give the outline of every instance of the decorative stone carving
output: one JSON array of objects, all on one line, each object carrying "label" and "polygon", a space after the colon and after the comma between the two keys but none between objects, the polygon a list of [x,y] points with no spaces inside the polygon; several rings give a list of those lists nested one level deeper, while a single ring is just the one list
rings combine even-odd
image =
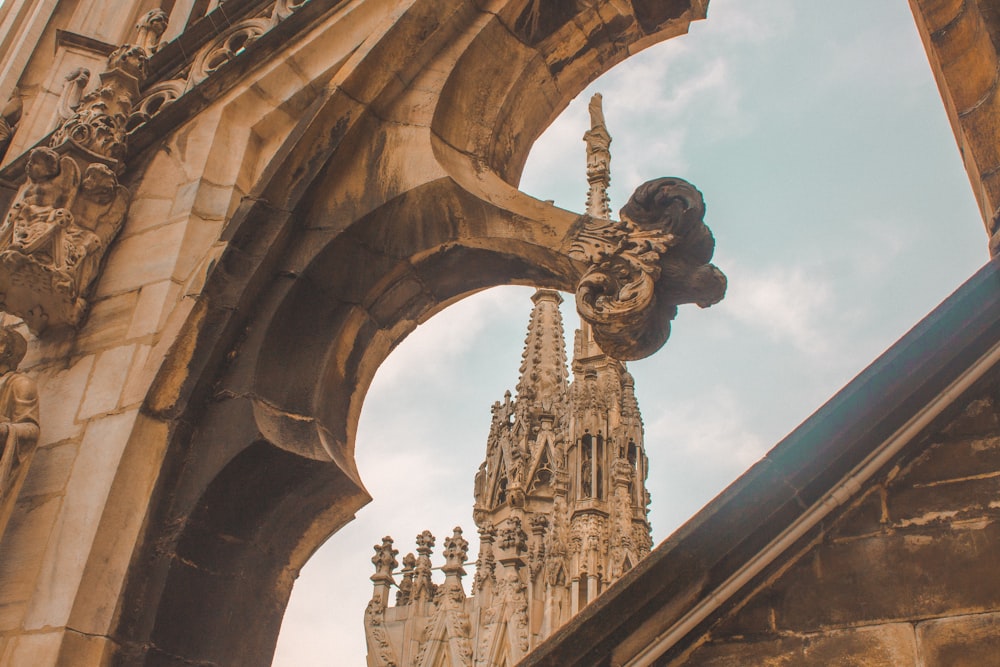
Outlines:
[{"label": "decorative stone carving", "polygon": [[[125,45],[112,52],[98,88],[80,98],[75,110],[52,135],[49,147],[32,149],[26,165],[26,180],[0,228],[0,309],[23,318],[32,332],[40,336],[49,326],[78,326],[87,311],[85,295],[96,277],[105,252],[123,224],[131,195],[118,181],[117,174],[121,171],[126,153],[126,122],[146,71],[147,55],[142,47]],[[87,78],[82,70],[74,73],[67,90],[81,90]],[[62,100],[68,111],[73,106],[75,93],[65,92]]]},{"label": "decorative stone carving", "polygon": [[136,45],[141,48],[150,56],[159,49],[161,38],[168,26],[168,15],[164,10],[157,8],[147,12],[135,27],[136,31]]},{"label": "decorative stone carving", "polygon": [[472,665],[471,624],[465,609],[466,596],[460,578],[465,575],[464,565],[469,544],[462,536],[462,528],[454,527],[453,536],[444,540],[444,554],[446,561],[442,569],[446,577],[445,581],[437,590],[434,601],[434,610],[425,627],[420,648],[415,663],[416,667],[429,667],[443,663],[446,651],[451,660],[448,664],[468,666]]},{"label": "decorative stone carving", "polygon": [[589,185],[586,216],[582,216],[568,248],[569,256],[585,264],[576,292],[576,305],[581,318],[593,327],[595,340],[604,352],[621,361],[643,358],[660,348],[669,337],[671,320],[676,316],[678,304],[695,303],[702,307],[710,306],[723,298],[726,286],[725,276],[709,262],[714,251],[714,238],[703,222],[704,202],[700,192],[684,180],[677,178],[659,178],[641,185],[620,213],[621,221],[610,220],[610,208],[607,190],[610,182],[610,135],[606,127],[601,94],[595,94],[590,101],[591,128],[583,135],[587,146],[587,177]]},{"label": "decorative stone carving", "polygon": [[184,93],[185,84],[183,80],[175,79],[160,82],[148,87],[139,101],[135,106],[126,123],[126,128],[130,132],[172,103]]},{"label": "decorative stone carving", "polygon": [[240,22],[213,42],[196,57],[192,65],[190,77],[188,83],[189,88],[206,79],[225,64],[241,53],[260,37],[273,27],[271,21],[265,18],[253,18]]},{"label": "decorative stone carving", "polygon": [[4,106],[0,111],[0,158],[2,158],[13,137],[22,112],[22,104],[19,89],[15,88]]},{"label": "decorative stone carving", "polygon": [[482,592],[487,584],[495,584],[495,575],[496,563],[493,551],[493,543],[496,537],[496,530],[491,522],[485,522],[478,530],[480,538],[480,551],[477,559],[474,583],[474,588],[477,593]]},{"label": "decorative stone carving", "polygon": [[725,294],[726,280],[722,272],[709,262],[714,252],[714,238],[703,220],[704,202],[700,192],[689,183],[680,178],[659,178],[641,185],[620,212],[621,220],[615,221],[583,216],[569,250],[570,257],[587,264],[576,290],[576,304],[580,316],[593,327],[595,341],[609,355],[622,360],[643,358],[659,348],[670,335],[670,321],[676,316],[678,304],[693,303],[705,308],[720,301]]},{"label": "decorative stone carving", "polygon": [[404,606],[410,604],[412,597],[413,582],[415,574],[415,569],[416,559],[413,553],[408,553],[403,558],[403,567],[400,573],[401,579],[397,593],[396,602],[396,606]]},{"label": "decorative stone carving", "polygon": [[432,567],[430,558],[435,542],[435,536],[426,530],[416,537],[418,555],[415,566],[415,575],[412,596],[412,601],[432,600],[436,592],[436,586],[431,579],[431,573]]},{"label": "decorative stone carving", "polygon": [[65,120],[72,116],[80,104],[83,96],[83,92],[90,80],[91,74],[89,69],[85,68],[76,68],[67,75],[64,80],[63,89],[60,98],[58,112],[61,119]]},{"label": "decorative stone carving", "polygon": [[376,569],[371,579],[374,584],[373,595],[365,610],[365,631],[369,657],[380,667],[396,667],[397,662],[385,624],[385,612],[387,607],[389,589],[393,582],[392,570],[397,566],[396,556],[399,551],[393,548],[393,539],[388,536],[382,538],[382,543],[374,545],[374,554],[371,560]]},{"label": "decorative stone carving", "polygon": [[0,330],[0,448],[0,530],[0,536],[5,529],[21,486],[27,474],[39,437],[39,408],[37,387],[34,380],[16,370],[27,350],[27,342],[14,328],[7,327]]}]

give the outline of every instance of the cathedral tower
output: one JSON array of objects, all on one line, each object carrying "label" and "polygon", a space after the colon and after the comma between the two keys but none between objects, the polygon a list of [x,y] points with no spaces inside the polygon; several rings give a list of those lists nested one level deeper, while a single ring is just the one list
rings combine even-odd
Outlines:
[{"label": "cathedral tower", "polygon": [[[417,537],[417,554],[404,557],[398,583],[393,572],[398,554],[388,536],[375,549],[374,594],[365,615],[369,666],[511,665],[573,616],[649,552],[651,546],[643,430],[632,379],[624,364],[601,351],[586,323],[576,333],[570,382],[558,291],[540,289],[534,294],[516,393],[494,403],[485,459],[475,476],[473,517],[481,540],[475,575],[467,595],[462,579],[468,544],[458,527],[445,542],[444,583],[431,582],[431,558],[435,537],[426,531]],[[604,125],[599,95],[591,101],[592,128],[587,134],[590,215],[606,216],[610,137]],[[397,585],[396,606],[388,607],[390,586]]]}]

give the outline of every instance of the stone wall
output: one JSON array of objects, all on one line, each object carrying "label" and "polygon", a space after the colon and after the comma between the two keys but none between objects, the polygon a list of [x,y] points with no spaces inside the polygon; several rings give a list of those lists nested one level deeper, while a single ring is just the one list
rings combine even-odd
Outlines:
[{"label": "stone wall", "polygon": [[995,372],[991,383],[966,401],[963,412],[877,479],[871,481],[848,510],[826,528],[812,544],[779,566],[778,572],[702,638],[700,645],[669,664],[717,666],[839,665],[948,667],[994,665],[1000,652],[1000,577],[995,573],[1000,544],[1000,391]]}]

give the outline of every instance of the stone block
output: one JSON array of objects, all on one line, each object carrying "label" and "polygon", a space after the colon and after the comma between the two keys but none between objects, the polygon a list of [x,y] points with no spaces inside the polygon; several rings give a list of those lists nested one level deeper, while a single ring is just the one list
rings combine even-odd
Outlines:
[{"label": "stone block", "polygon": [[976,527],[931,526],[835,543],[825,542],[795,564],[768,587],[774,600],[776,629],[780,631],[809,632],[831,627],[892,622],[958,613],[968,613],[1000,609],[1000,578],[995,575],[995,555],[1000,552],[1000,522]]},{"label": "stone block", "polygon": [[1000,476],[937,483],[931,486],[901,488],[890,493],[887,502],[889,522],[895,526],[926,525],[938,522],[950,523],[955,520],[965,520],[991,516],[995,519],[1000,516],[995,505],[1000,496]]},{"label": "stone block", "polygon": [[917,627],[917,642],[922,662],[922,667],[983,667],[1000,664],[1000,614],[993,613],[940,619],[921,623]]},{"label": "stone block", "polygon": [[991,473],[1000,473],[1000,437],[996,436],[965,438],[936,443],[930,447],[914,461],[890,484],[890,488],[904,487],[981,476]]},{"label": "stone block", "polygon": [[25,629],[39,629],[47,626],[60,627],[66,624],[112,483],[118,468],[118,464],[138,413],[133,411],[92,420],[88,425],[66,491],[64,503],[55,524],[55,538],[46,550],[41,563],[41,571],[25,621]]},{"label": "stone block", "polygon": [[10,667],[37,667],[41,665],[56,665],[63,634],[60,630],[41,633],[21,634],[15,642],[8,662],[4,663]]},{"label": "stone block", "polygon": [[122,238],[136,234],[159,226],[168,222],[173,204],[173,198],[155,197],[144,197],[135,199],[130,204],[127,221],[122,233]]},{"label": "stone block", "polygon": [[883,523],[885,508],[883,497],[883,487],[877,486],[868,490],[864,496],[856,502],[832,528],[830,537],[835,540],[863,536],[882,531],[885,527]]},{"label": "stone block", "polygon": [[803,635],[720,643],[708,643],[698,648],[684,660],[674,663],[676,667],[687,665],[702,667],[802,667],[807,665],[847,667],[914,667],[918,665],[912,626],[908,624],[885,625]]},{"label": "stone block", "polygon": [[148,361],[152,345],[138,345],[131,368],[122,390],[121,405],[125,408],[131,407],[143,400],[156,373],[156,367],[149,367]]},{"label": "stone block", "polygon": [[196,268],[202,263],[204,257],[212,252],[213,246],[218,240],[223,227],[223,222],[219,220],[204,219],[193,216],[188,222],[182,242],[182,247],[172,274],[175,281],[182,284],[188,282]]},{"label": "stone block", "polygon": [[76,350],[80,353],[93,352],[110,347],[124,340],[132,319],[138,296],[138,290],[119,294],[93,302],[83,328],[77,335]]},{"label": "stone block", "polygon": [[97,296],[105,296],[135,290],[145,285],[170,278],[174,268],[186,227],[186,222],[174,222],[142,233],[120,239],[112,248],[108,255],[107,265],[103,274],[98,282]]},{"label": "stone block", "polygon": [[74,462],[78,448],[75,443],[40,448],[36,450],[20,496],[26,498],[61,493],[64,489]]},{"label": "stone block", "polygon": [[[15,508],[0,546],[0,606],[8,606],[29,600],[33,592],[44,552],[48,544],[56,516],[62,504],[62,497],[54,497],[38,502],[21,502]],[[15,619],[8,617],[0,630],[6,630],[20,625],[23,615]]]},{"label": "stone block", "polygon": [[39,447],[78,436],[83,427],[74,420],[78,407],[81,403],[94,360],[94,355],[87,355],[79,358],[67,368],[50,368],[40,371],[36,377],[39,389],[40,429]]},{"label": "stone block", "polygon": [[101,352],[97,358],[77,418],[82,421],[99,414],[113,411],[118,407],[124,384],[134,356],[136,345],[125,345]]},{"label": "stone block", "polygon": [[155,283],[146,285],[141,288],[131,323],[127,335],[128,339],[141,338],[152,334],[158,331],[164,317],[164,313],[171,302],[171,297],[176,301],[176,292],[180,289],[168,279]]}]

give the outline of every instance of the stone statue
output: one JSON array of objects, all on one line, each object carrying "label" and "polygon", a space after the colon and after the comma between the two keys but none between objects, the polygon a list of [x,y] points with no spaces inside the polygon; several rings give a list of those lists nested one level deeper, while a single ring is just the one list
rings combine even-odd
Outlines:
[{"label": "stone statue", "polygon": [[91,74],[89,69],[85,68],[76,68],[67,75],[64,80],[63,89],[60,98],[58,110],[61,119],[65,120],[71,117],[80,105],[83,97],[83,92],[90,80]]},{"label": "stone statue", "polygon": [[[13,502],[12,491],[16,494],[36,445],[39,434],[39,418],[38,395],[36,384],[30,377],[16,371],[27,350],[27,342],[15,329],[8,327],[0,330],[0,440],[3,444],[0,456],[0,500],[5,508]],[[4,524],[9,513],[5,512]]]},{"label": "stone statue", "polygon": [[19,90],[15,88],[9,99],[0,111],[0,158],[4,155],[12,139],[22,112],[22,104]]},{"label": "stone statue", "polygon": [[79,170],[75,161],[68,157],[62,157],[54,150],[47,148],[37,148],[32,150],[25,168],[28,183],[22,192],[20,200],[13,205],[0,232],[0,249],[13,249],[26,255],[44,256],[46,262],[59,266],[62,262],[61,230],[70,224],[72,217],[69,208],[75,198],[80,179]]},{"label": "stone statue", "polygon": [[124,186],[120,185],[113,171],[105,165],[93,162],[85,170],[79,192],[73,207],[73,221],[66,233],[66,269],[73,274],[75,284],[81,288],[90,284],[95,275],[104,252],[117,234],[124,221],[129,203],[129,192]]},{"label": "stone statue", "polygon": [[161,39],[168,26],[168,16],[166,12],[159,8],[148,11],[135,27],[136,31],[136,45],[145,50],[148,55],[151,55],[159,49]]}]

